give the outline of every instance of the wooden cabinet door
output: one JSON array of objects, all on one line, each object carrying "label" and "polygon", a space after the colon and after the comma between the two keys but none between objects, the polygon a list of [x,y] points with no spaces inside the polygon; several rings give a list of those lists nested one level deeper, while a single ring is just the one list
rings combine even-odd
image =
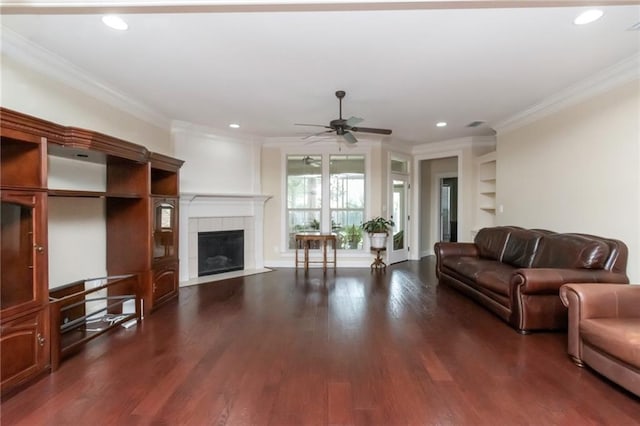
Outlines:
[{"label": "wooden cabinet door", "polygon": [[1,327],[0,340],[1,366],[0,370],[1,380],[1,389],[3,394],[14,387],[28,381],[43,372],[48,367],[49,341],[46,332],[48,328],[46,309],[43,309],[3,323]]},{"label": "wooden cabinet door", "polygon": [[1,265],[0,284],[0,306],[2,317],[7,318],[19,315],[25,311],[44,306],[47,300],[46,290],[47,284],[46,224],[43,213],[46,201],[45,193],[14,191],[2,191],[1,200],[0,223],[0,245],[1,249],[0,258]]},{"label": "wooden cabinet door", "polygon": [[46,242],[47,238],[46,221],[43,213],[46,208],[46,193],[33,191],[6,190],[1,193],[0,230],[0,307],[0,314],[2,321],[0,336],[0,358],[1,390],[3,395],[16,386],[38,375],[49,365],[49,332],[46,306],[47,300],[47,265]]},{"label": "wooden cabinet door", "polygon": [[178,286],[178,262],[170,262],[168,263],[156,266],[153,271],[153,281],[152,285],[153,291],[153,303],[154,307],[158,304],[173,297],[177,294]]}]

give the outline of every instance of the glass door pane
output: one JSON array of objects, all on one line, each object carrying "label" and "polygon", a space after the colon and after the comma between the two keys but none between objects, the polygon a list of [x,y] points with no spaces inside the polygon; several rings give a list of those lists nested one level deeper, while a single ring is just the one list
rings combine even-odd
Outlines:
[{"label": "glass door pane", "polygon": [[171,257],[176,255],[175,246],[176,248],[175,233],[175,207],[172,203],[165,201],[156,201],[154,208],[155,208],[153,248],[153,254],[154,258]]},{"label": "glass door pane", "polygon": [[408,231],[408,213],[409,209],[408,196],[408,176],[394,174],[392,178],[391,211],[391,217],[394,222],[394,225],[391,236],[392,240],[389,245],[391,250],[389,254],[389,263],[395,263],[407,260],[409,247],[408,240],[409,236]]}]

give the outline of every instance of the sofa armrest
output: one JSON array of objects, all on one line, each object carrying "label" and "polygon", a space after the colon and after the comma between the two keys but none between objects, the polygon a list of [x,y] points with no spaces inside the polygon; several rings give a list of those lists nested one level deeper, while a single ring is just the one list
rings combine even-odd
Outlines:
[{"label": "sofa armrest", "polygon": [[468,256],[475,257],[479,256],[479,252],[477,246],[473,243],[447,242],[437,242],[434,246],[434,250],[436,255],[441,258],[443,257],[456,256]]},{"label": "sofa armrest", "polygon": [[582,351],[582,342],[580,334],[580,323],[583,319],[617,317],[615,316],[633,314],[632,316],[640,316],[638,308],[640,304],[640,285],[626,285],[603,283],[571,283],[563,285],[560,289],[560,297],[564,305],[568,307],[567,351],[569,355],[577,365],[584,366]]},{"label": "sofa armrest", "polygon": [[442,268],[442,258],[456,256],[454,257],[465,256],[477,257],[479,253],[477,246],[473,243],[445,242],[437,242],[434,246],[434,250],[436,257],[436,275],[439,279]]},{"label": "sofa armrest", "polygon": [[557,294],[562,285],[568,283],[607,283],[624,284],[628,283],[627,275],[603,270],[573,269],[547,268],[527,268],[527,269],[517,269],[511,279],[512,286],[520,286],[520,292],[523,294]]},{"label": "sofa armrest", "polygon": [[579,319],[602,318],[640,317],[640,285],[620,285],[616,283],[602,283],[598,284],[588,283],[570,283],[562,286],[560,290],[560,297],[565,306],[571,308],[575,308]]}]

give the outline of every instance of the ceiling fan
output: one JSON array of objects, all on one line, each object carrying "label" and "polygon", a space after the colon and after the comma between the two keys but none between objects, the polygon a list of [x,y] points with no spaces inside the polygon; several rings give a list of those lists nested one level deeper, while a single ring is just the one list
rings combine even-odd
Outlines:
[{"label": "ceiling fan", "polygon": [[304,165],[315,167],[320,167],[321,163],[322,162],[318,159],[315,159],[309,156],[304,156],[306,157],[303,157],[302,161]]},{"label": "ceiling fan", "polygon": [[330,130],[325,130],[305,137],[305,139],[327,135],[335,132],[338,136],[342,136],[347,143],[354,144],[359,142],[352,132],[358,132],[378,134],[389,135],[393,132],[389,129],[370,128],[364,127],[356,127],[357,124],[365,120],[361,118],[351,116],[349,119],[342,119],[342,100],[346,95],[345,91],[340,90],[335,92],[335,94],[339,101],[339,118],[331,121],[328,126],[324,125],[296,123],[295,125],[304,126],[322,127]]}]

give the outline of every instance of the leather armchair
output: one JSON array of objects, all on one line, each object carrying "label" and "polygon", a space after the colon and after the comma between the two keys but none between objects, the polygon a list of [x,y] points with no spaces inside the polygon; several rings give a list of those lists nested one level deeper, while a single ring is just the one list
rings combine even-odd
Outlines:
[{"label": "leather armchair", "polygon": [[564,305],[568,307],[568,354],[577,365],[582,367],[586,364],[604,376],[640,397],[640,285],[600,284],[572,283],[563,285],[560,290],[560,297]]}]

